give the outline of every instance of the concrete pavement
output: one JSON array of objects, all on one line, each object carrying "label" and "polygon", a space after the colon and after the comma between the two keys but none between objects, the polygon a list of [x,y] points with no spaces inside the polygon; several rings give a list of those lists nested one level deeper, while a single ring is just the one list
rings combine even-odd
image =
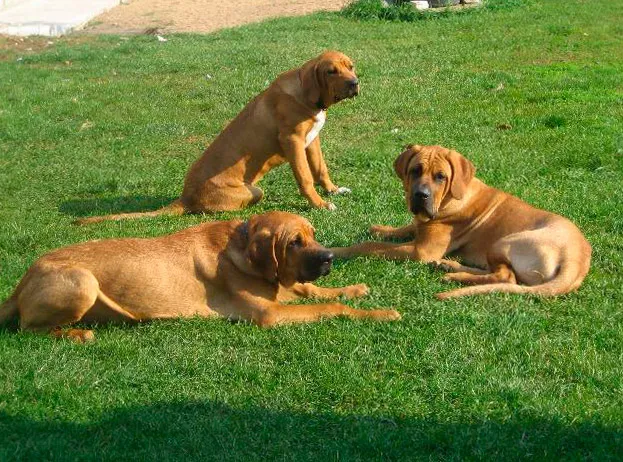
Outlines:
[{"label": "concrete pavement", "polygon": [[0,0],[0,34],[24,36],[29,35],[60,36],[82,27],[94,17],[119,4],[121,0]]}]

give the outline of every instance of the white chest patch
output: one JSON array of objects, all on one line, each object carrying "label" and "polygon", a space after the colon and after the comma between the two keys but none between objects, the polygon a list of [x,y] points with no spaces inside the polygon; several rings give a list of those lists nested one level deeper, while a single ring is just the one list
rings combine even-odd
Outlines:
[{"label": "white chest patch", "polygon": [[314,123],[312,127],[306,136],[305,145],[306,149],[314,140],[318,135],[325,123],[326,119],[326,111],[319,111],[314,118]]}]

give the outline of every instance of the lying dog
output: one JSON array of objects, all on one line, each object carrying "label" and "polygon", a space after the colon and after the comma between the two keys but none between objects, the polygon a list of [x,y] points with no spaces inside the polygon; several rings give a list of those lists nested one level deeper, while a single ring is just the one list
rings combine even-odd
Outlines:
[{"label": "lying dog", "polygon": [[[493,292],[524,293],[552,296],[569,292],[578,288],[589,271],[591,247],[578,228],[566,218],[533,207],[515,197],[486,185],[474,177],[475,169],[471,162],[457,152],[438,146],[409,145],[394,163],[395,172],[402,180],[408,206],[414,217],[412,224],[401,228],[374,225],[369,231],[382,238],[414,239],[406,243],[368,242],[345,248],[331,249],[336,256],[378,255],[393,259],[407,259],[435,262],[441,267],[455,273],[446,275],[444,280],[478,285],[437,294],[440,299]],[[440,259],[451,253],[460,257],[468,264],[479,267],[464,266],[455,261]]]},{"label": "lying dog", "polygon": [[93,339],[92,331],[76,329],[62,330],[58,328],[77,321],[94,322],[124,321],[133,322],[162,318],[218,315],[231,319],[250,321],[262,327],[270,327],[278,324],[316,321],[324,317],[343,316],[387,321],[400,319],[398,312],[391,310],[357,310],[338,303],[307,305],[284,305],[279,303],[301,297],[333,299],[342,296],[350,298],[366,295],[368,288],[362,284],[339,288],[321,288],[308,283],[330,272],[333,254],[314,240],[314,230],[308,221],[296,215],[282,212],[272,212],[254,217],[247,222],[237,220],[207,223],[166,236],[149,239],[115,239],[89,242],[58,249],[38,259],[27,272],[12,295],[0,309],[0,324],[19,314],[21,329],[48,332],[82,341]]},{"label": "lying dog", "polygon": [[320,146],[319,133],[325,122],[327,108],[344,99],[356,96],[359,91],[359,83],[351,60],[342,53],[328,51],[300,67],[281,74],[267,89],[247,104],[240,114],[223,130],[187,172],[182,197],[169,205],[152,212],[127,213],[78,219],[78,224],[170,214],[197,213],[236,210],[258,202],[263,196],[262,190],[255,185],[268,171],[285,162],[290,164],[301,192],[313,207],[335,209],[335,205],[322,199],[314,188],[316,182],[329,193],[340,193],[349,192],[348,188],[339,188],[331,181]]}]

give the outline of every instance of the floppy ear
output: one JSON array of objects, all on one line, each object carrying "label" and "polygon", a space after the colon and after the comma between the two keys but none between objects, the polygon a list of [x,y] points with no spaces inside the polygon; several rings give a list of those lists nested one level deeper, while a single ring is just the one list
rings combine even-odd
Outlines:
[{"label": "floppy ear", "polygon": [[399,178],[404,180],[406,174],[406,170],[412,157],[420,150],[420,145],[409,144],[405,146],[405,147],[403,152],[398,156],[394,162],[394,169],[396,174]]},{"label": "floppy ear", "polygon": [[324,107],[324,103],[321,98],[321,87],[318,75],[318,60],[313,60],[306,63],[300,70],[300,78],[304,95],[313,104],[320,107]]},{"label": "floppy ear", "polygon": [[450,192],[453,198],[459,200],[463,198],[469,184],[474,177],[475,171],[474,165],[467,159],[459,153],[455,151],[450,151],[448,159],[452,169],[452,178],[450,188]]},{"label": "floppy ear", "polygon": [[278,265],[275,253],[276,233],[271,235],[269,231],[264,229],[260,231],[254,232],[250,235],[247,249],[248,257],[254,267],[258,269],[267,280],[271,282],[275,282],[279,279],[277,275]]}]

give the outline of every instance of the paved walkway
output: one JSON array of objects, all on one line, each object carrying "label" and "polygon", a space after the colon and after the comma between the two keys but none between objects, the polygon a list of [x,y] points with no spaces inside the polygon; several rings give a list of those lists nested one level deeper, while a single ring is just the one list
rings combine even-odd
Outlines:
[{"label": "paved walkway", "polygon": [[17,35],[23,36],[30,35],[37,35],[54,36],[63,35],[81,27],[95,16],[119,4],[119,0],[14,0],[0,3],[0,34]]}]

